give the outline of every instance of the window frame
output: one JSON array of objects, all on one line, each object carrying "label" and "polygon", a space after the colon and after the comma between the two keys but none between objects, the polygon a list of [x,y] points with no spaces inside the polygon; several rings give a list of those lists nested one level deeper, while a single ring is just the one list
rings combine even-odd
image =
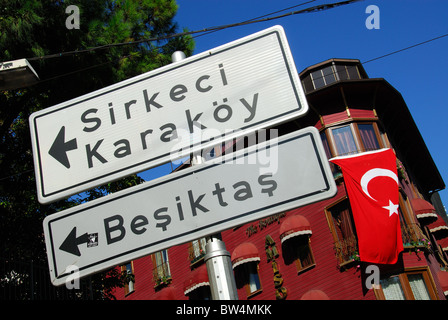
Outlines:
[{"label": "window frame", "polygon": [[[348,80],[357,80],[362,79],[359,69],[357,65],[345,65],[347,74],[348,74]],[[355,77],[351,77],[353,76],[353,73],[351,72],[354,68],[356,75]]]},{"label": "window frame", "polygon": [[[245,289],[246,295],[248,299],[258,294],[263,291],[263,288],[260,275],[259,268],[259,264],[258,260],[253,262],[247,262],[240,265],[236,267],[234,271],[235,273],[235,279],[237,283],[237,287],[244,287]],[[251,292],[250,283],[250,277],[251,271],[256,271],[252,273],[258,277],[259,287],[255,290]]]},{"label": "window frame", "polygon": [[[316,263],[312,248],[311,247],[311,239],[310,235],[301,235],[296,237],[289,239],[282,243],[283,253],[283,257],[285,264],[290,265],[293,261],[296,268],[298,274],[302,273],[316,266]],[[306,259],[301,259],[301,250],[306,247],[308,252]],[[303,261],[310,259],[311,263],[303,267]]]},{"label": "window frame", "polygon": [[[361,149],[360,142],[360,140],[355,133],[354,126],[353,128],[353,123],[346,123],[339,125],[329,128],[328,129],[329,136],[330,140],[330,150],[332,150],[334,156],[342,156],[359,153]],[[355,146],[355,152],[343,153],[339,153],[339,150],[337,149],[337,145],[335,136],[333,131],[347,127],[348,127],[351,133]],[[327,137],[328,139],[328,134]]]},{"label": "window frame", "polygon": [[[310,92],[324,87],[336,82],[348,80],[359,80],[363,78],[357,64],[350,64],[338,63],[332,62],[310,71],[304,76],[302,82],[305,88],[305,92]],[[321,82],[322,85],[317,86],[315,82]],[[330,71],[324,74],[324,70]],[[330,82],[328,81],[330,76],[332,77]]]},{"label": "window frame", "polygon": [[[153,280],[155,284],[154,287],[157,288],[157,287],[169,284],[172,280],[169,262],[168,250],[167,249],[151,254],[151,258],[153,267],[152,271],[153,273]],[[162,263],[157,263],[159,259]]]},{"label": "window frame", "polygon": [[200,262],[204,260],[204,257],[206,253],[206,249],[205,251],[207,240],[206,242],[206,238],[201,238],[191,241],[189,244],[188,252],[189,254],[190,266],[193,266]]},{"label": "window frame", "polygon": [[[409,281],[408,275],[421,274],[429,296],[431,300],[438,300],[437,292],[434,280],[430,271],[428,267],[416,267],[414,268],[407,268],[404,272],[399,274],[389,275],[387,278],[398,276],[399,281],[405,298],[405,300],[416,300]],[[376,288],[374,288],[375,297],[379,300],[386,300],[384,292],[381,284]],[[382,278],[386,280],[386,277]]]},{"label": "window frame", "polygon": [[[356,131],[359,136],[360,145],[362,146],[362,150],[363,152],[368,151],[378,150],[384,147],[382,144],[380,133],[376,124],[377,123],[371,122],[357,122],[353,124],[356,126]],[[360,128],[358,127],[361,125],[371,125],[374,133],[375,135],[376,141],[378,145],[378,149],[368,150],[364,141],[362,137]]]},{"label": "window frame", "polygon": [[422,229],[420,227],[419,223],[414,219],[416,219],[411,206],[409,199],[401,188],[399,190],[399,212],[400,224],[402,235],[404,249],[411,250],[415,248],[424,249],[425,245],[421,241],[422,238],[429,239]]},{"label": "window frame", "polygon": [[[338,261],[340,267],[343,267],[349,265],[354,262],[354,256],[359,252],[358,247],[358,241],[356,232],[356,228],[351,210],[350,202],[347,196],[344,197],[324,208],[324,210],[328,225],[333,237],[335,253],[335,256]],[[338,232],[334,223],[333,213],[331,209],[341,204],[346,201],[346,206],[349,211],[351,228],[353,232],[349,238],[345,239],[340,239]],[[345,246],[344,241],[348,242],[353,241],[353,248],[357,248],[351,252],[353,254],[347,259],[345,259],[343,254],[339,254],[337,251],[337,245],[341,248]]]},{"label": "window frame", "polygon": [[311,246],[311,240],[309,236],[308,235],[306,243],[301,245],[299,249],[297,246],[297,250],[301,250],[302,248],[306,247],[308,251],[307,258],[311,260],[311,263],[305,266],[303,266],[303,260],[306,260],[300,258],[299,253],[297,254],[298,256],[295,262],[297,269],[298,273],[301,273],[309,269],[313,268],[316,264],[313,252]]},{"label": "window frame", "polygon": [[[379,148],[378,150],[386,147],[376,121],[352,121],[340,123],[336,125],[327,127],[324,130],[331,154],[333,157],[359,153],[363,152],[368,151],[362,139],[358,125],[372,125]],[[333,133],[333,130],[343,128],[348,126],[355,143],[356,153],[340,154],[336,146],[336,140]]]},{"label": "window frame", "polygon": [[[310,72],[310,77],[315,91],[316,90],[322,88],[326,86],[326,83],[323,74],[322,69],[320,69]],[[320,81],[324,84],[319,86],[316,85],[316,81]],[[319,74],[319,75],[316,74],[320,73]],[[314,75],[315,73],[316,75],[316,76]]]},{"label": "window frame", "polygon": [[[135,281],[130,281],[126,283],[125,282],[124,289],[125,297],[134,292],[135,292]],[[133,261],[129,261],[131,262],[124,264],[126,265],[121,265],[121,272],[127,271],[126,272],[129,274],[135,275],[134,270],[134,266]],[[130,266],[130,269],[128,269],[128,266]],[[129,284],[132,283],[132,286]],[[130,286],[131,287],[133,288],[131,290]]]}]

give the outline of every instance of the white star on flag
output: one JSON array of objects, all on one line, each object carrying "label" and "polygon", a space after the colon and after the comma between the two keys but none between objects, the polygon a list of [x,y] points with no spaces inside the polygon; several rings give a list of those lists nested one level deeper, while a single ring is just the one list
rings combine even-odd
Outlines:
[{"label": "white star on flag", "polygon": [[385,206],[381,207],[387,210],[389,210],[389,217],[393,215],[391,214],[395,214],[394,213],[398,215],[398,209],[399,205],[397,204],[398,205],[393,204],[393,203],[390,199],[389,201],[389,206]]}]

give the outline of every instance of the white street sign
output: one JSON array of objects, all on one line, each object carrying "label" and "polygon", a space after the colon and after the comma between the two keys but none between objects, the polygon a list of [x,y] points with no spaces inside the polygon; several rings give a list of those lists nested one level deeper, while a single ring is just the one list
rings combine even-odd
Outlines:
[{"label": "white street sign", "polygon": [[175,173],[69,209],[46,217],[44,221],[45,239],[52,282],[56,285],[62,285],[70,276],[70,270],[78,270],[81,277],[176,245],[197,239],[258,219],[334,196],[336,187],[317,129],[310,127],[275,139],[276,143],[265,142]]},{"label": "white street sign", "polygon": [[225,140],[284,122],[303,115],[309,110],[283,28],[276,26],[180,61],[32,114],[30,120],[32,142],[39,202],[44,203],[51,202],[182,157]]}]

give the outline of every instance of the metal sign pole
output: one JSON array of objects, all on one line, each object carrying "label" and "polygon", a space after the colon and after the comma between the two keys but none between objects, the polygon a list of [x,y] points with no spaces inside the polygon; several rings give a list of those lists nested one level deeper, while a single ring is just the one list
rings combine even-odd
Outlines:
[{"label": "metal sign pole", "polygon": [[[230,253],[226,250],[225,243],[220,239],[221,237],[220,233],[218,233],[207,237],[207,241],[205,249],[206,255],[203,257],[206,264],[210,286],[213,301],[214,300],[238,300],[237,289],[231,261]],[[200,153],[195,153],[192,158],[192,166],[202,164],[204,160]]]},{"label": "metal sign pole", "polygon": [[[216,234],[208,237],[205,249],[206,253],[204,260],[206,264],[210,286],[213,301],[214,300],[238,300],[236,284],[231,261],[230,254],[226,249],[225,244],[220,238],[220,234]],[[193,153],[191,161],[191,166],[199,165],[205,161],[200,152]],[[181,51],[177,51],[172,54],[172,62],[176,62],[186,58],[185,54]]]},{"label": "metal sign pole", "polygon": [[226,250],[225,243],[219,239],[217,235],[208,237],[206,247],[206,254],[204,258],[206,264],[210,285],[212,297],[213,300],[238,300],[238,296],[236,286],[236,284],[231,262],[230,253]]}]

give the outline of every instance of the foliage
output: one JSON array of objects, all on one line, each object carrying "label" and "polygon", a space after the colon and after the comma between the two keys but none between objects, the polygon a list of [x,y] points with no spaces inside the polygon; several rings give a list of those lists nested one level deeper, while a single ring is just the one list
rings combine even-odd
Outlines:
[{"label": "foliage", "polygon": [[[85,195],[62,200],[48,205],[40,205],[37,200],[28,119],[31,113],[51,106],[162,66],[171,62],[171,53],[178,49],[184,51],[187,56],[192,54],[194,44],[191,37],[180,37],[129,45],[121,45],[50,58],[44,56],[64,52],[79,51],[95,47],[154,38],[162,38],[177,32],[178,26],[173,20],[178,7],[174,0],[125,0],[119,1],[63,0],[3,0],[0,9],[0,62],[27,58],[40,77],[39,83],[31,87],[8,91],[0,91],[0,256],[34,261],[43,265],[47,265],[42,226],[43,217],[58,211],[141,182],[140,178],[134,176],[88,191]],[[71,4],[78,6],[80,13],[80,29],[67,29],[65,23],[68,15],[64,10]],[[104,293],[106,277],[108,286],[117,285],[110,279],[118,277],[102,274],[92,281],[97,287],[98,296]]]}]

